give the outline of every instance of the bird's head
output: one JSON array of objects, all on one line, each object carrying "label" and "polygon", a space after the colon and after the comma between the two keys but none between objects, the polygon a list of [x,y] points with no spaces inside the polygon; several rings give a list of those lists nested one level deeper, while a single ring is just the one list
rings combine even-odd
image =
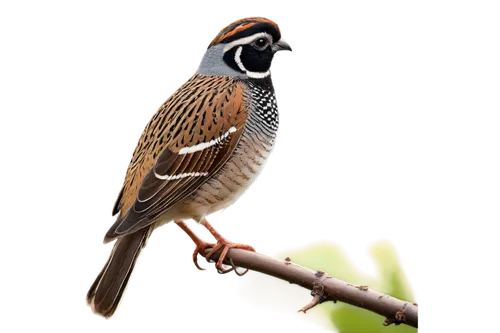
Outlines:
[{"label": "bird's head", "polygon": [[210,75],[221,75],[245,77],[258,79],[270,76],[270,68],[273,57],[277,51],[286,50],[291,51],[291,47],[281,39],[280,31],[276,23],[264,18],[256,17],[252,17],[239,20],[231,24],[222,30],[210,44],[205,54],[198,70],[199,74]]}]

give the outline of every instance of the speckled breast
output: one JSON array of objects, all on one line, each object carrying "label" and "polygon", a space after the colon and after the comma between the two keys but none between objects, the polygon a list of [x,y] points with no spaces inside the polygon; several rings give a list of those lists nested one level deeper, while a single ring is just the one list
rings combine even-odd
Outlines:
[{"label": "speckled breast", "polygon": [[234,152],[227,162],[212,179],[203,184],[191,197],[190,212],[198,212],[193,218],[200,220],[209,214],[229,206],[251,185],[261,171],[274,145],[278,128],[279,120],[276,99],[273,91],[249,82],[246,97],[250,105],[248,118],[240,140]]}]

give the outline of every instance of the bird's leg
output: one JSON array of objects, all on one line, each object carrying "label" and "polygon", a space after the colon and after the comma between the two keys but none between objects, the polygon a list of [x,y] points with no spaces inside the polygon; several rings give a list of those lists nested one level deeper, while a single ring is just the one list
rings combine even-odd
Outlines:
[{"label": "bird's leg", "polygon": [[[222,252],[216,264],[216,267],[219,273],[227,273],[233,270],[235,270],[238,275],[243,275],[247,272],[242,273],[238,273],[235,267],[231,260],[232,269],[223,269],[223,262],[230,248],[236,248],[243,249],[255,252],[254,248],[251,246],[243,244],[233,243],[229,241],[220,235],[216,229],[211,226],[206,219],[201,222],[213,236],[217,240],[217,244],[205,242],[201,239],[188,227],[186,223],[181,220],[174,221],[193,241],[197,245],[193,253],[193,262],[198,269],[205,270],[198,265],[197,256],[199,254],[209,260],[211,256],[222,248]],[[206,251],[207,249],[211,249],[207,255]]]},{"label": "bird's leg", "polygon": [[215,244],[206,242],[201,239],[188,227],[186,223],[181,220],[178,220],[174,221],[193,241],[196,245],[196,247],[193,253],[193,261],[196,267],[200,270],[204,270],[206,269],[200,267],[198,263],[197,258],[198,253],[203,256],[206,257],[205,253],[206,253],[205,249],[213,248],[217,245]]},{"label": "bird's leg", "polygon": [[208,261],[212,255],[222,248],[223,249],[216,264],[216,267],[219,272],[226,273],[234,269],[235,269],[234,264],[232,269],[224,270],[222,266],[225,258],[230,248],[235,248],[242,249],[250,251],[255,252],[255,250],[252,246],[243,244],[234,243],[229,241],[220,235],[206,219],[201,222],[214,237],[217,241],[216,245],[212,247],[212,249],[205,257]]}]

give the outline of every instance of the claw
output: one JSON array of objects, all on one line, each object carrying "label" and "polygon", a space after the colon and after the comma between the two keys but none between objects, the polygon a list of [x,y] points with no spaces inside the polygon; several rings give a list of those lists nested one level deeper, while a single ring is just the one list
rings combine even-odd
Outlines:
[{"label": "claw", "polygon": [[237,268],[234,263],[231,257],[229,260],[235,272],[238,276],[242,276],[246,274],[249,270],[248,267],[243,273],[239,273],[237,270]]},{"label": "claw", "polygon": [[200,248],[201,247],[197,246],[194,251],[193,256],[193,261],[196,267],[200,270],[205,270],[205,268],[200,267],[198,263],[197,256],[200,250]]},{"label": "claw", "polygon": [[[233,267],[229,270],[225,270],[222,266],[225,259],[230,248],[235,248],[244,249],[250,251],[255,252],[255,249],[251,246],[243,244],[233,243],[229,241],[222,237],[220,237],[216,245],[210,251],[206,256],[207,261],[218,251],[222,248],[222,252],[220,255],[216,264],[216,267],[219,272],[223,272],[222,274],[235,270],[236,266],[231,262]],[[236,274],[240,275],[239,273]],[[244,274],[247,272],[243,273]]]},{"label": "claw", "polygon": [[[187,233],[196,245],[195,249],[192,256],[195,266],[200,270],[206,270],[198,265],[198,254],[206,258],[207,261],[210,262],[210,258],[221,249],[223,249],[215,265],[218,273],[225,274],[234,270],[237,275],[242,276],[248,272],[247,268],[243,273],[239,273],[231,258],[228,259],[232,267],[227,269],[223,268],[223,263],[230,248],[237,248],[255,252],[255,249],[251,246],[243,244],[233,243],[224,238],[204,219],[203,224],[208,229],[217,240],[216,244],[209,243],[202,240],[181,220],[176,220],[175,223]],[[206,254],[205,255],[207,249],[212,249]]]},{"label": "claw", "polygon": [[205,257],[205,250],[209,248],[213,248],[216,244],[207,243],[199,238],[184,222],[179,220],[180,221],[175,221],[176,224],[187,233],[196,245],[196,247],[192,255],[193,261],[196,267],[200,270],[205,270],[205,269],[199,266],[197,258],[198,254],[203,255],[201,256]]}]

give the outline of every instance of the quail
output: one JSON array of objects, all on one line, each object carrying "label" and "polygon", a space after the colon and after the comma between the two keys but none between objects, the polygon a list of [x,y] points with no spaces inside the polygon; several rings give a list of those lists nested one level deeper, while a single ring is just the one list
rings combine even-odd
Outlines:
[{"label": "quail", "polygon": [[[221,236],[208,222],[205,217],[230,205],[250,186],[262,169],[274,145],[278,128],[278,110],[270,70],[271,63],[275,52],[292,48],[282,39],[279,28],[273,21],[259,17],[251,17],[236,21],[222,30],[209,45],[195,74],[183,85],[159,108],[145,128],[131,159],[124,182],[113,209],[113,215],[118,215],[116,221],[105,235],[104,243],[116,240],[109,259],[88,292],[87,301],[94,312],[105,317],[112,317],[118,305],[137,259],[154,229],[169,222],[176,222],[196,243],[193,259],[197,267],[197,253],[209,258],[213,253],[223,249],[216,266],[221,271],[224,257],[230,248],[241,248],[253,251],[251,246],[231,242]],[[200,241],[182,220],[192,219],[204,225],[218,241],[215,245]],[[205,249],[213,249],[205,256]]]}]

